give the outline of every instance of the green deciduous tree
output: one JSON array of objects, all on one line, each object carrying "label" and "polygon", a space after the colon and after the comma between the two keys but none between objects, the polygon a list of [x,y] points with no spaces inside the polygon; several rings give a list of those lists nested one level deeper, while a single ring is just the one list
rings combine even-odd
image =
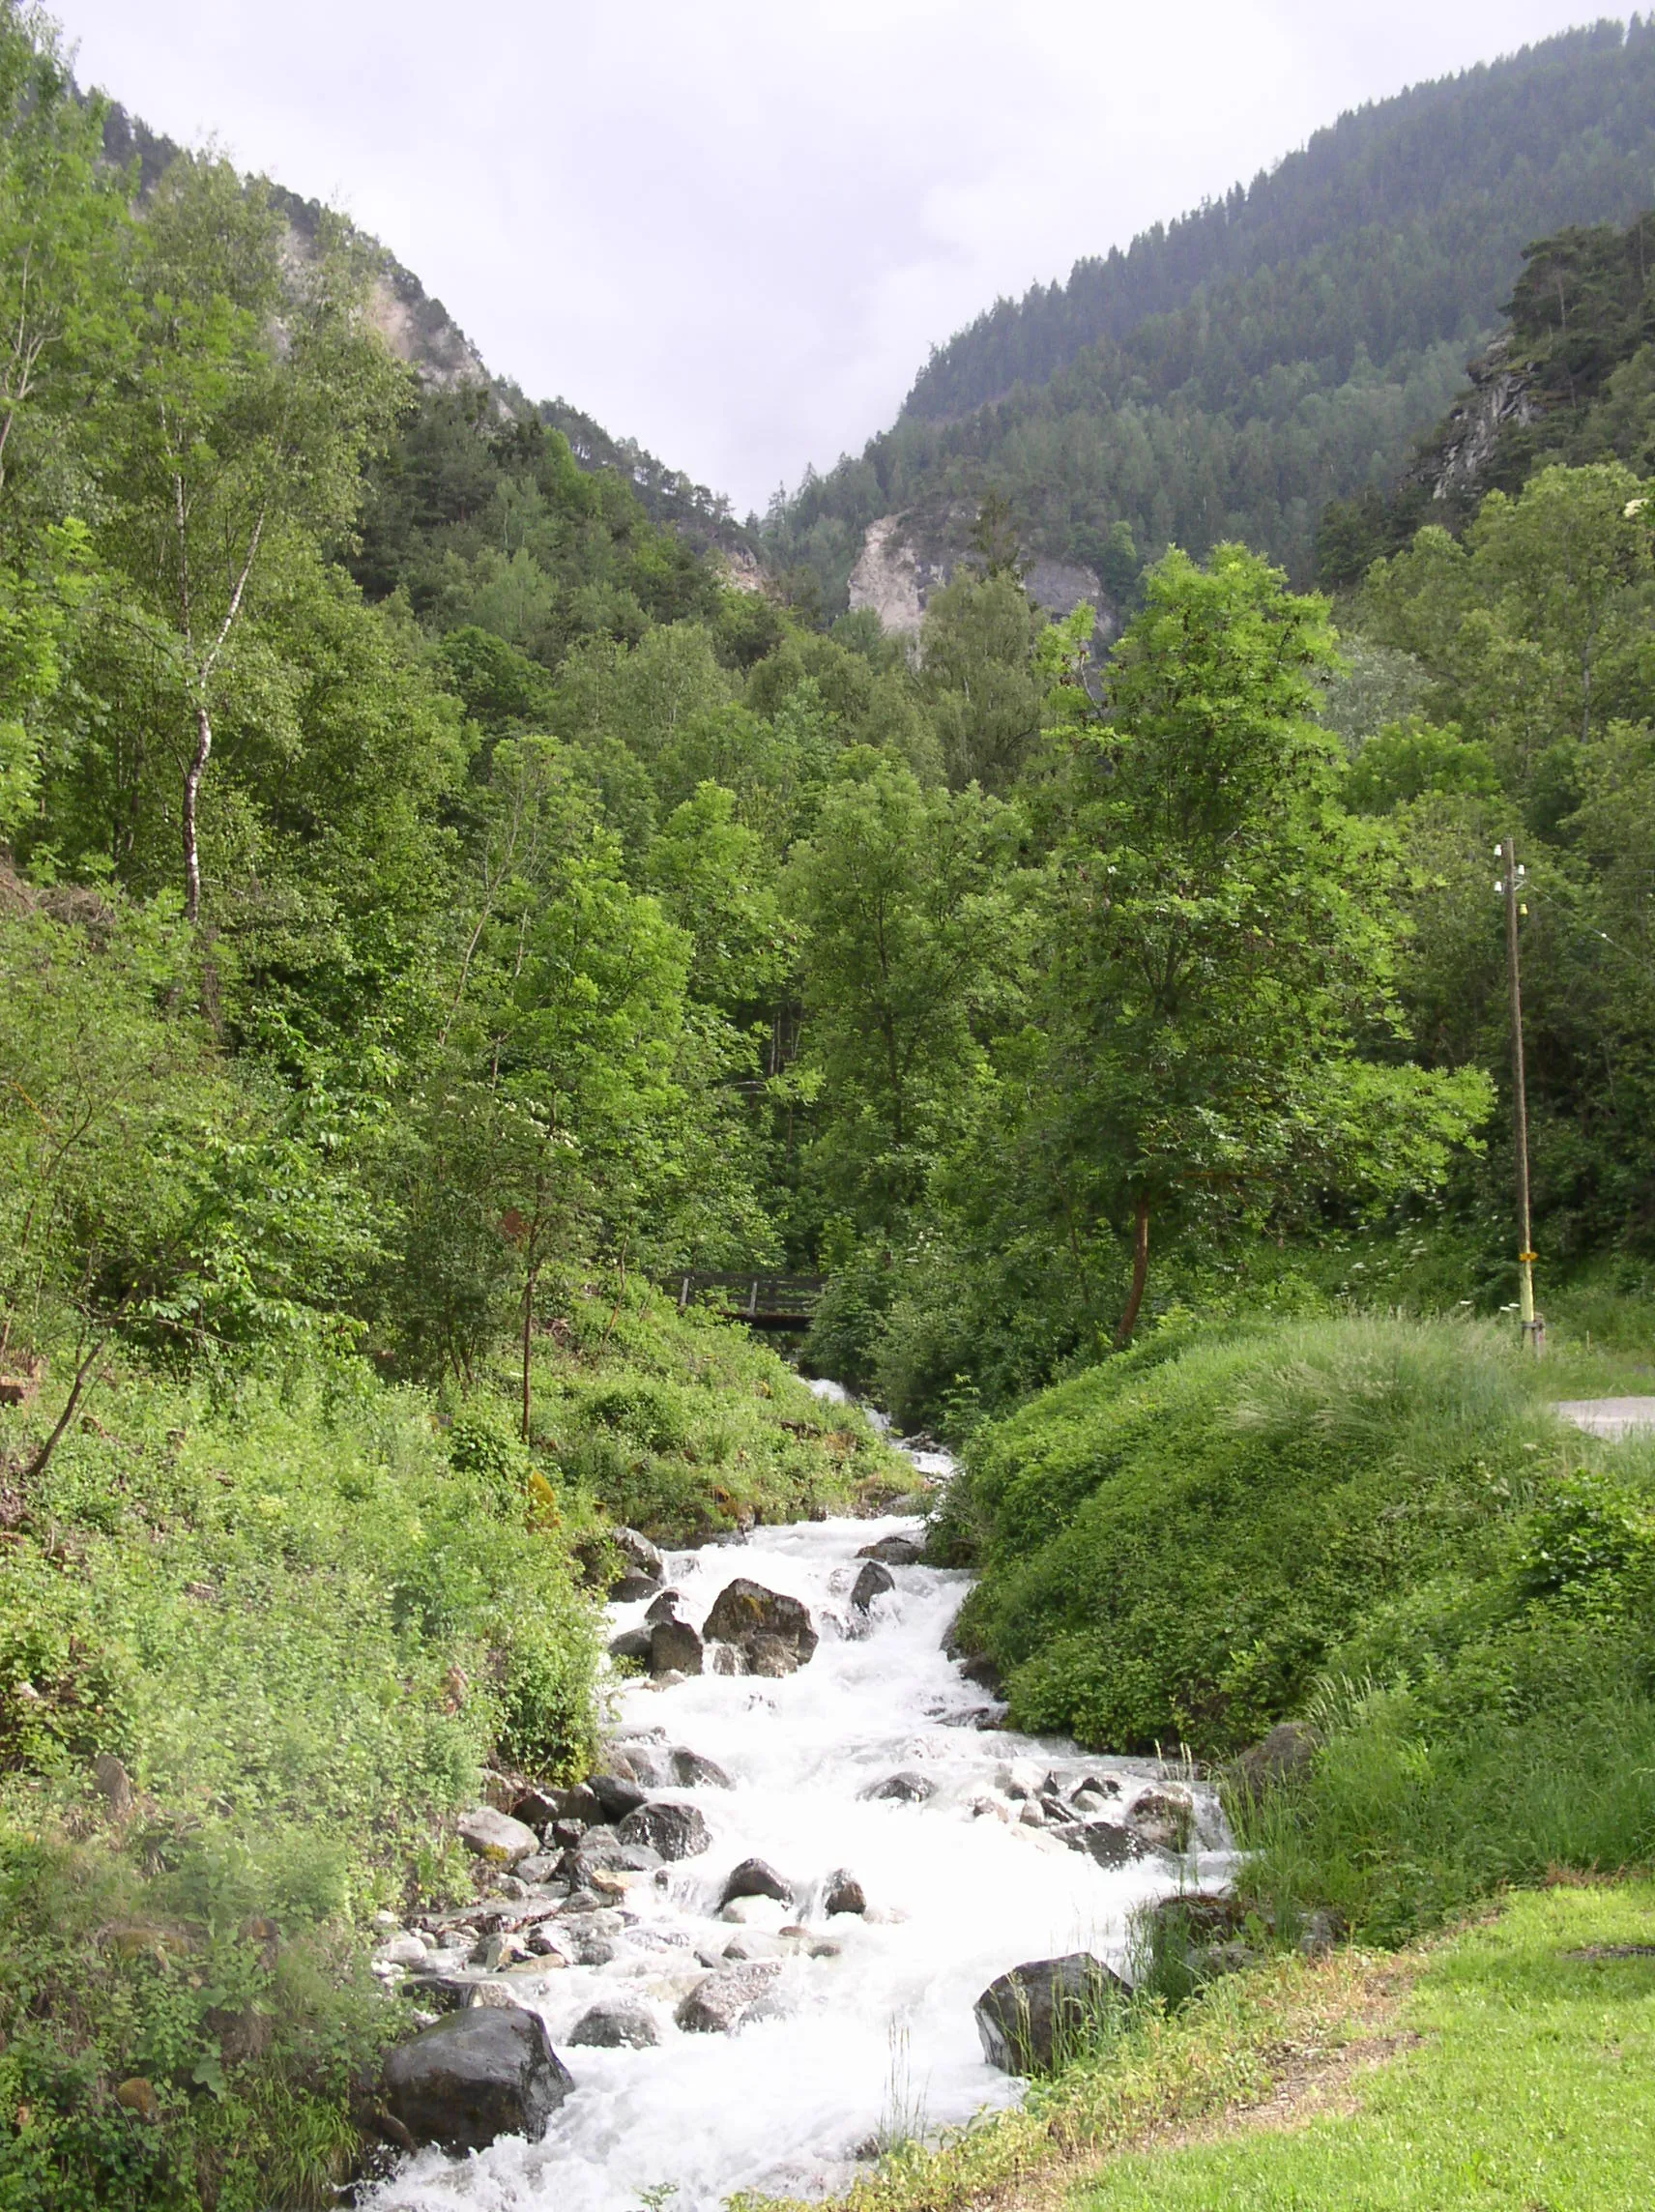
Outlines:
[{"label": "green deciduous tree", "polygon": [[1148,574],[1146,609],[1124,635],[1110,671],[1105,721],[1097,722],[1080,686],[1069,686],[1071,760],[1050,876],[1052,948],[1042,1005],[1051,1047],[1036,1125],[1060,1155],[1087,1165],[1100,1214],[1131,1222],[1134,1277],[1117,1341],[1130,1338],[1145,1292],[1152,1221],[1307,1208],[1326,1188],[1383,1197],[1434,1180],[1489,1106],[1489,1086],[1475,1071],[1440,1077],[1390,1062],[1402,1030],[1393,992],[1395,870],[1383,833],[1339,806],[1337,749],[1312,720],[1315,677],[1335,655],[1323,602],[1292,596],[1279,573],[1239,547],[1221,547],[1205,570],[1175,552]]}]

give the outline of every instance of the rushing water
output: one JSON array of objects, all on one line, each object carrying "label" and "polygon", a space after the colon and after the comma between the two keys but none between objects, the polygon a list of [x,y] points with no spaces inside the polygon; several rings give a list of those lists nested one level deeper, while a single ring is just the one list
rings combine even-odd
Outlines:
[{"label": "rushing water", "polygon": [[[758,1528],[742,1543],[667,1556],[683,1616],[698,1626],[723,1586],[740,1574],[805,1602],[822,1640],[809,1665],[782,1679],[707,1674],[665,1688],[630,1682],[617,1695],[613,1736],[687,1748],[718,1761],[737,1787],[652,1792],[697,1804],[713,1837],[705,1854],[632,1880],[611,1962],[516,1977],[519,2001],[539,2011],[577,2082],[540,2143],[506,2139],[460,2162],[425,2151],[373,2197],[377,2212],[637,2212],[641,2202],[709,2212],[736,2190],[814,2195],[844,2185],[877,2141],[941,2128],[1017,2096],[1020,2085],[984,2063],[972,2010],[987,1982],[1021,1962],[1085,1949],[1120,1962],[1128,1911],[1146,1899],[1225,1870],[1223,1822],[1198,1790],[1203,1851],[1181,1867],[1160,1854],[1110,1871],[1021,1819],[1012,1789],[1088,1773],[1118,1779],[1120,1810],[1160,1771],[1146,1761],[1085,1757],[1072,1745],[982,1729],[986,1700],[942,1650],[970,1577],[918,1566],[892,1569],[896,1586],[860,1616],[848,1602],[861,1546],[920,1524],[889,1517]],[[752,1899],[729,1909],[761,1935],[802,1923],[816,1942],[782,1938],[778,2016],[728,2035],[682,2033],[673,2023],[674,2007],[740,1931],[717,1912],[724,1877],[740,1859],[763,1857],[794,1886],[792,1906]],[[566,2048],[567,2030],[598,1997],[644,2002],[662,2029],[653,2050]],[[869,1912],[822,1918],[823,1883],[841,1868],[861,1881]],[[934,1787],[923,1803],[870,1800],[861,1792],[898,1771],[919,1771]],[[921,1474],[946,1473],[943,1455],[915,1454]],[[612,1611],[617,1629],[642,1619],[643,1604]]]}]

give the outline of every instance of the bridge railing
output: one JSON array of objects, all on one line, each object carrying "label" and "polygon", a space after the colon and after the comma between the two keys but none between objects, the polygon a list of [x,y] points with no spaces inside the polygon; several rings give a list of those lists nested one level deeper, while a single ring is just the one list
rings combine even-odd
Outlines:
[{"label": "bridge railing", "polygon": [[772,1275],[692,1270],[669,1278],[664,1286],[674,1291],[681,1310],[697,1301],[711,1302],[727,1313],[761,1327],[800,1329],[808,1327],[825,1286],[826,1278],[798,1275]]}]

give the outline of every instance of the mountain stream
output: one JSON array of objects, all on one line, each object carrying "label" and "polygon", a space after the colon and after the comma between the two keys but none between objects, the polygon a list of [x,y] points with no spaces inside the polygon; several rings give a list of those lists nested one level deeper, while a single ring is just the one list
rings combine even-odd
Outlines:
[{"label": "mountain stream", "polygon": [[[650,1791],[700,1809],[711,1848],[631,1880],[587,1963],[513,1972],[514,2001],[538,2011],[576,2083],[538,2143],[511,2138],[459,2160],[423,2150],[369,2197],[373,2212],[709,2212],[737,2190],[816,2197],[848,2186],[862,2160],[900,2137],[931,2134],[1018,2097],[1022,2084],[985,2063],[972,2007],[989,1982],[1019,1963],[1083,1950],[1122,1965],[1131,1908],[1174,1889],[1221,1881],[1231,1865],[1222,1817],[1211,1794],[1196,1786],[1196,1842],[1181,1860],[1163,1850],[1106,1867],[1034,1824],[1049,1776],[1066,1797],[1089,1775],[1111,1819],[1168,1774],[1153,1761],[1084,1755],[1071,1743],[1020,1736],[996,1727],[1001,1711],[943,1650],[947,1629],[971,1583],[967,1574],[901,1564],[864,1614],[849,1602],[863,1548],[888,1534],[918,1535],[918,1521],[888,1516],[758,1528],[741,1542],[666,1556],[683,1617],[699,1626],[720,1590],[739,1574],[805,1603],[821,1641],[808,1664],[781,1678],[706,1673],[664,1687],[637,1679],[617,1691],[610,1743],[660,1761],[682,1747],[716,1762],[734,1785]],[[674,2009],[731,1946],[779,1961],[761,2017],[733,2034],[682,2032]],[[600,1998],[644,2008],[660,2038],[652,2049],[569,2047],[572,2025]],[[726,1877],[752,1856],[768,1862],[790,1885],[789,1903],[747,1897],[719,1910]],[[866,1912],[825,1912],[830,1878],[844,1869],[863,1889]],[[930,1791],[913,1798],[867,1795],[894,1775],[920,1775]],[[921,1481],[946,1479],[946,1455],[912,1450]],[[617,1632],[643,1620],[644,1600],[611,1610]]]}]

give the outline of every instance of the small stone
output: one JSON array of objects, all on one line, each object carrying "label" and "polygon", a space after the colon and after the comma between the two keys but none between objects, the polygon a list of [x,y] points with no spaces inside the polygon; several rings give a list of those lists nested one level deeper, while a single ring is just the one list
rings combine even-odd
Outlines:
[{"label": "small stone", "polygon": [[728,1962],[748,1962],[756,1960],[778,1959],[784,1956],[786,1948],[777,1937],[761,1929],[747,1929],[729,1939],[723,1948],[722,1959]]},{"label": "small stone", "polygon": [[[541,1851],[518,1862],[517,1873],[518,1878],[528,1885],[541,1886],[555,1877],[560,1861],[562,1851]],[[577,1840],[582,1831],[575,1824],[569,1824],[571,1831],[571,1840]],[[553,1823],[552,1840],[562,1842],[557,1836],[557,1828],[564,1823]]]},{"label": "small stone", "polygon": [[508,1931],[485,1936],[476,1945],[470,1955],[469,1963],[489,1972],[498,1971],[514,1961],[528,1956],[528,1947],[525,1939],[515,1933]]},{"label": "small stone", "polygon": [[1147,1790],[1134,1801],[1126,1815],[1127,1824],[1150,1848],[1180,1854],[1188,1848],[1194,1826],[1194,1804],[1188,1792],[1173,1787]]},{"label": "small stone", "polygon": [[1086,1852],[1101,1867],[1111,1869],[1129,1864],[1147,1855],[1150,1848],[1136,1833],[1120,1824],[1104,1819],[1091,1819],[1065,1831],[1063,1839],[1072,1848]]},{"label": "small stone", "polygon": [[625,1896],[632,1877],[627,1871],[601,1868],[593,1870],[590,1877],[591,1885],[595,1894],[601,1899],[618,1900]]},{"label": "small stone", "polygon": [[661,1859],[671,1862],[696,1856],[711,1847],[711,1835],[700,1811],[694,1806],[658,1800],[641,1807],[626,1817],[617,1832],[624,1844],[642,1846],[658,1852]]},{"label": "small stone", "polygon": [[406,1933],[395,1936],[374,1955],[374,1964],[397,1967],[421,1967],[426,1964],[428,1953],[426,1944],[420,1936]]},{"label": "small stone", "polygon": [[1035,1828],[1044,1828],[1047,1823],[1045,1812],[1036,1800],[1029,1799],[1021,1804],[1019,1812],[1020,1824]]},{"label": "small stone", "polygon": [[828,1877],[824,1899],[824,1912],[827,1917],[842,1914],[861,1915],[867,1911],[867,1900],[862,1884],[846,1870],[841,1869]]},{"label": "small stone", "polygon": [[733,1869],[724,1885],[719,1901],[720,1909],[739,1898],[761,1896],[785,1904],[791,1902],[791,1886],[764,1860],[754,1857],[742,1861]]},{"label": "small stone", "polygon": [[641,2006],[617,2003],[598,2003],[588,2009],[576,2023],[567,2039],[571,2046],[613,2049],[622,2048],[641,2049],[653,2047],[660,2042],[660,2031],[653,2016]]},{"label": "small stone", "polygon": [[515,1794],[508,1809],[512,1818],[537,1830],[542,1830],[561,1816],[561,1790],[534,1787]]},{"label": "small stone", "polygon": [[589,1826],[600,1822],[606,1818],[595,1792],[588,1785],[583,1784],[554,1793],[557,1816],[560,1819],[577,1821]]},{"label": "small stone", "polygon": [[645,1621],[651,1624],[675,1617],[681,1600],[679,1591],[671,1588],[660,1591],[648,1608],[645,1615]]},{"label": "small stone", "polygon": [[860,1570],[851,1594],[851,1606],[865,1615],[876,1598],[895,1588],[894,1578],[885,1566],[871,1559]]},{"label": "small stone", "polygon": [[539,1839],[530,1827],[505,1814],[485,1806],[474,1809],[461,1817],[457,1824],[460,1841],[476,1855],[494,1865],[509,1866],[539,1851]]},{"label": "small stone", "polygon": [[115,2090],[116,2103],[145,2124],[156,2124],[160,2118],[160,2102],[152,2083],[146,2077],[132,2077],[122,2081]]},{"label": "small stone", "polygon": [[572,1943],[558,1930],[543,1922],[531,1929],[526,1937],[527,1949],[535,1957],[555,1966],[566,1966],[574,1963],[575,1949]]},{"label": "small stone", "polygon": [[862,1790],[859,1795],[866,1800],[890,1800],[912,1803],[924,1802],[934,1793],[934,1785],[928,1778],[913,1770],[903,1770]]},{"label": "small stone", "polygon": [[115,1819],[124,1819],[133,1809],[134,1795],[127,1769],[120,1759],[104,1751],[97,1755],[92,1763],[92,1772],[95,1788],[106,1801]]},{"label": "small stone", "polygon": [[813,1959],[830,1959],[842,1956],[843,1946],[829,1939],[821,1939],[811,1944],[808,1955]]}]

